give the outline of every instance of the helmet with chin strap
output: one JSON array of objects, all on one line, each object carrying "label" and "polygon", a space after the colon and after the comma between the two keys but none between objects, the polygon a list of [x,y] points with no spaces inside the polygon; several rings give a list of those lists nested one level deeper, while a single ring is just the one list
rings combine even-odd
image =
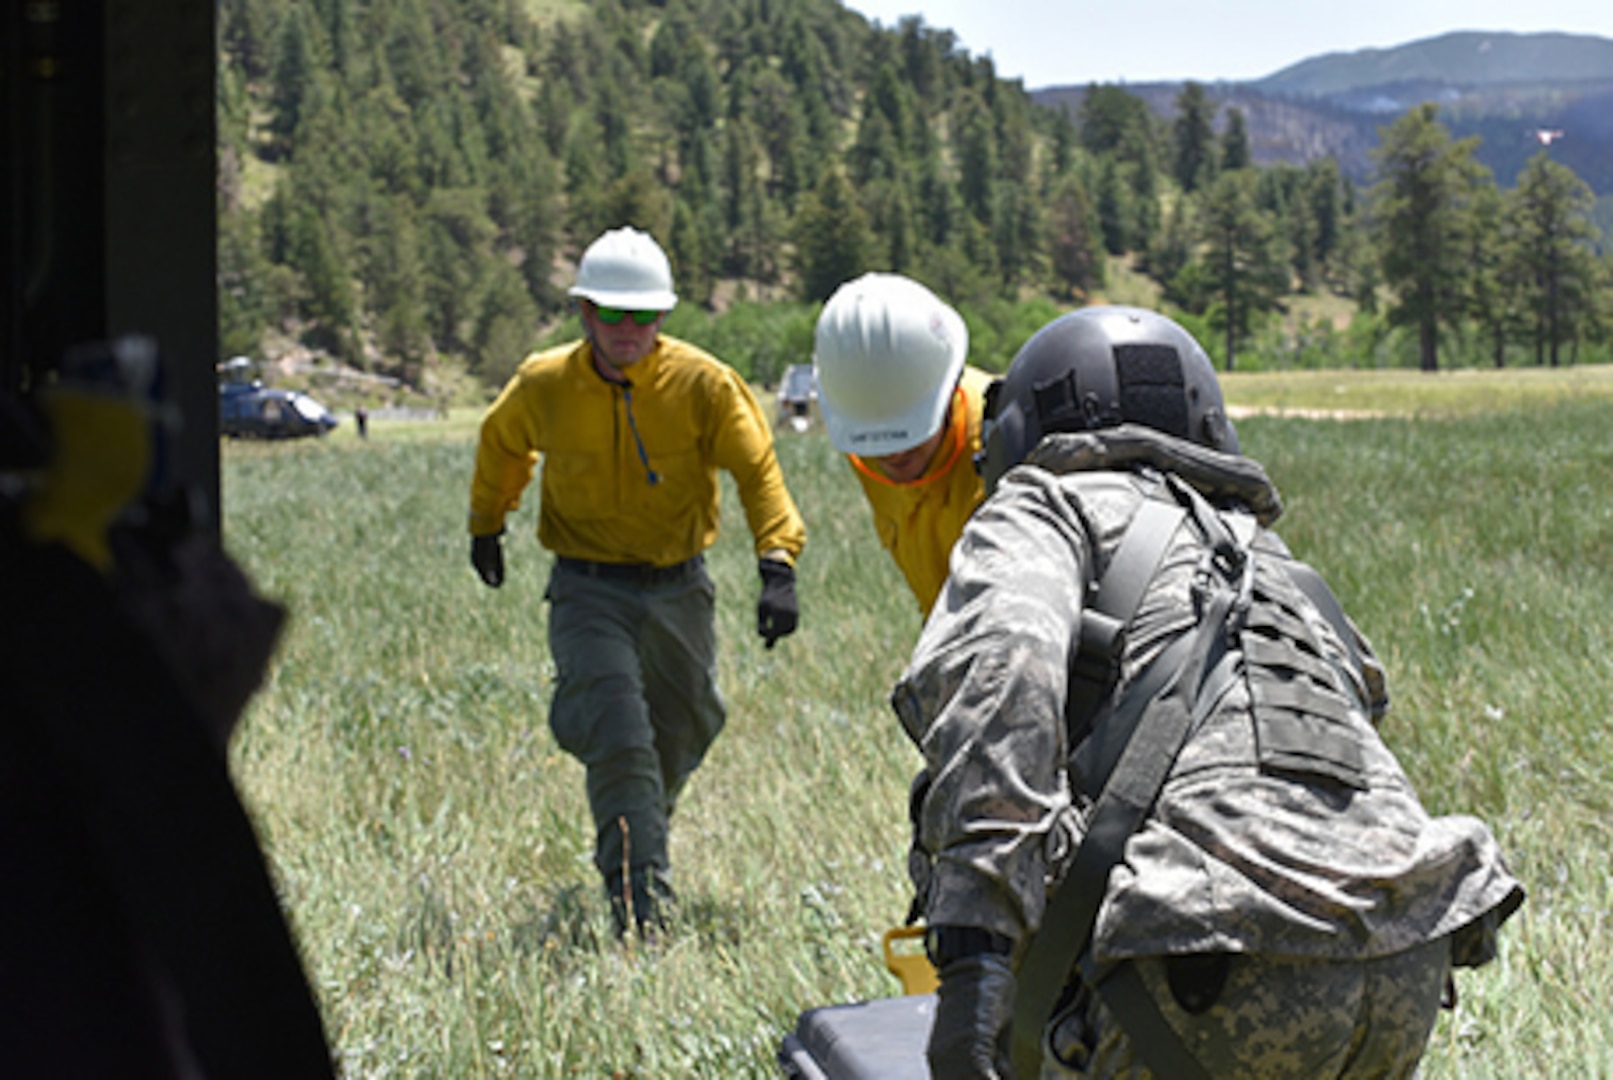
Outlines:
[{"label": "helmet with chin strap", "polygon": [[1176,322],[1156,312],[1133,307],[1099,306],[1073,311],[1047,324],[1029,339],[988,394],[982,450],[977,461],[988,492],[1048,434],[1091,430],[1135,423],[1218,451],[1239,454],[1238,436],[1228,416],[1214,367],[1200,344]]}]

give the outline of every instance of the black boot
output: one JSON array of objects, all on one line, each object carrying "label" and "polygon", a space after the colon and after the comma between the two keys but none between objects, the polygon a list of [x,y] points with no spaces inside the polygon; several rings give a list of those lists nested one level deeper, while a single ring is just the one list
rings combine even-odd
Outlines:
[{"label": "black boot", "polygon": [[645,866],[631,870],[631,887],[624,889],[620,872],[607,875],[605,885],[611,909],[615,932],[618,938],[625,936],[630,920],[640,937],[646,940],[653,940],[667,933],[675,895],[665,873]]}]

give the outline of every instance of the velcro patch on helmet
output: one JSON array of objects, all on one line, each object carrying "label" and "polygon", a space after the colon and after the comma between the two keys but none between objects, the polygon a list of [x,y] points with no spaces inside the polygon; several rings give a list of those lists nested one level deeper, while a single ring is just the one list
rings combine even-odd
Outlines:
[{"label": "velcro patch on helmet", "polygon": [[1089,426],[1083,419],[1073,371],[1064,371],[1054,380],[1033,383],[1032,388],[1036,416],[1043,431],[1082,430]]},{"label": "velcro patch on helmet", "polygon": [[1122,415],[1126,421],[1143,424],[1156,430],[1184,438],[1191,438],[1189,405],[1186,395],[1182,359],[1175,346],[1153,343],[1125,343],[1114,345],[1114,360],[1119,383]]}]

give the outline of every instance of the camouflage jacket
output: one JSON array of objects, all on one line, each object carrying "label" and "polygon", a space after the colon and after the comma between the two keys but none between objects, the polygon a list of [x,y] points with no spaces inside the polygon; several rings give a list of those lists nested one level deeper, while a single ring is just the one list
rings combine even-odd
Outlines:
[{"label": "camouflage jacket", "polygon": [[[1064,712],[1070,656],[1090,580],[1102,574],[1143,500],[1165,495],[1163,465],[1221,506],[1245,507],[1242,525],[1268,575],[1290,555],[1267,526],[1281,511],[1275,492],[1257,464],[1135,427],[1050,437],[1001,483],[972,519],[953,554],[950,577],[891,700],[906,730],[924,754],[930,785],[915,805],[919,898],[930,924],[979,926],[1020,941],[1039,926],[1050,889],[1064,873],[1081,837],[1090,799],[1071,790]],[[1143,826],[1128,841],[1098,914],[1092,945],[1097,959],[1214,951],[1331,959],[1381,957],[1468,927],[1457,963],[1487,960],[1495,927],[1523,898],[1487,827],[1470,816],[1429,817],[1375,726],[1387,703],[1381,671],[1366,640],[1348,625],[1349,643],[1316,607],[1288,590],[1290,619],[1268,619],[1265,632],[1289,636],[1310,652],[1310,674],[1336,716],[1332,740],[1347,744],[1351,782],[1273,766],[1260,741],[1273,722],[1269,688],[1291,676],[1248,647],[1229,690],[1189,738]],[[1130,625],[1120,663],[1120,689],[1196,620],[1191,588],[1205,548],[1196,530],[1186,524],[1175,533]]]}]

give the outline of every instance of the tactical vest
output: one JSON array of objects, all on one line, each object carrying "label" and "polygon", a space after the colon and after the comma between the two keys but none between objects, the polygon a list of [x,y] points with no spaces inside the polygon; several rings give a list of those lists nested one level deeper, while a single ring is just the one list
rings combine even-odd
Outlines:
[{"label": "tactical vest", "polygon": [[[1073,969],[1103,999],[1156,1075],[1189,1078],[1207,1075],[1159,1013],[1130,962],[1100,966],[1091,959],[1090,938],[1111,870],[1155,801],[1183,745],[1232,687],[1242,681],[1248,688],[1259,768],[1353,789],[1364,789],[1363,752],[1352,716],[1381,714],[1387,701],[1372,700],[1353,628],[1321,576],[1293,556],[1247,512],[1217,510],[1193,485],[1168,472],[1161,475],[1159,494],[1143,501],[1104,571],[1089,584],[1081,626],[1072,650],[1066,712],[1071,796],[1091,807],[1087,828],[1062,884],[1050,897],[1040,932],[1029,941],[1018,974],[1013,1051],[1016,1075],[1038,1076],[1043,1028]],[[1184,527],[1196,536],[1202,550],[1191,588],[1197,620],[1122,686],[1118,666],[1129,626],[1171,542]],[[1331,625],[1347,656],[1325,646],[1314,629],[1316,614]]]}]

